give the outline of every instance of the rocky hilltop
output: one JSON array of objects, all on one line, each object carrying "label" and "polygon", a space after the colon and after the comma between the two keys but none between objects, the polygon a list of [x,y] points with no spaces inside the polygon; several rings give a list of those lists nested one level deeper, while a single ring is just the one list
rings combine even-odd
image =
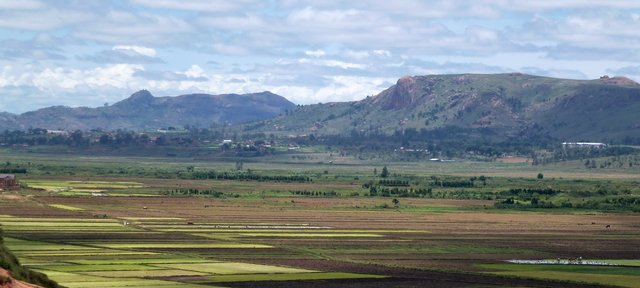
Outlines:
[{"label": "rocky hilltop", "polygon": [[444,135],[452,131],[464,131],[463,135],[475,135],[479,137],[506,138],[548,137],[556,139],[601,141],[629,137],[640,137],[640,119],[636,116],[640,108],[640,84],[624,77],[604,77],[594,80],[582,80],[560,79],[515,73],[505,74],[467,74],[445,75],[406,76],[399,79],[396,84],[374,96],[360,101],[311,105],[297,108],[293,113],[251,125],[254,130],[276,133],[280,131],[334,135],[352,133],[392,135],[398,131],[413,131],[417,133]]}]

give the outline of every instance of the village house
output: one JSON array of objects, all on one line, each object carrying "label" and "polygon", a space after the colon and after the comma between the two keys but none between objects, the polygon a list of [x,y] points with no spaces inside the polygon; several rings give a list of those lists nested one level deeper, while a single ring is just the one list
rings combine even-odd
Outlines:
[{"label": "village house", "polygon": [[14,189],[20,187],[17,183],[16,178],[14,174],[0,174],[0,189]]}]

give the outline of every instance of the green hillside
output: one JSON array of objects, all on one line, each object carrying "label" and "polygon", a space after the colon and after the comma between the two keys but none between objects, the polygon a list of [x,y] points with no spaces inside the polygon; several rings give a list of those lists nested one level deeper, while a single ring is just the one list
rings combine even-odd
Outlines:
[{"label": "green hillside", "polygon": [[[51,280],[44,274],[37,272],[32,271],[22,266],[18,260],[4,245],[2,235],[2,230],[0,230],[0,268],[4,269],[10,272],[12,277],[17,280],[25,281],[26,282],[36,284],[48,288],[54,288],[61,287],[55,281]],[[4,280],[9,280],[0,278],[0,286]]]},{"label": "green hillside", "polygon": [[283,97],[269,92],[265,92],[241,95],[235,94],[212,95],[206,94],[192,94],[173,97],[155,97],[145,89],[135,93],[128,98],[109,106],[93,108],[83,107],[74,108],[62,106],[49,107],[17,115],[5,113],[0,113],[0,129],[26,129],[32,127],[53,130],[89,130],[94,129],[115,130],[119,129],[140,130],[154,130],[159,128],[192,126],[201,127],[208,127],[214,123],[219,124],[234,124],[272,118],[296,106]]},{"label": "green hillside", "polygon": [[334,103],[300,106],[293,112],[273,119],[245,125],[243,131],[283,134],[343,135],[357,133],[368,135],[382,134],[392,135],[398,131],[405,131],[437,137],[457,136],[461,134],[495,139],[548,137],[554,139],[603,141],[628,137],[640,137],[640,119],[636,115],[640,108],[640,85],[624,77],[603,78],[595,80],[569,80],[513,73],[509,74],[486,74],[438,75],[403,77],[394,85],[375,96],[354,102]]}]

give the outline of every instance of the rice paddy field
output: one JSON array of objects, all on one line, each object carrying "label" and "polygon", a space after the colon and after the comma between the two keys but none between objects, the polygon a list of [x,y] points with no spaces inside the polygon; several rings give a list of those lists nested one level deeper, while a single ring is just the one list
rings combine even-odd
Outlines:
[{"label": "rice paddy field", "polygon": [[[307,182],[171,179],[145,174],[119,176],[99,171],[124,167],[133,171],[161,168],[170,171],[187,166],[206,167],[219,170],[228,169],[233,163],[178,160],[139,159],[133,160],[115,157],[83,159],[68,157],[54,165],[56,159],[46,155],[14,155],[5,153],[7,161],[27,161],[38,167],[33,173],[18,176],[23,189],[0,192],[0,223],[7,247],[13,251],[24,265],[43,273],[67,287],[454,287],[640,287],[640,215],[636,212],[575,209],[545,209],[511,210],[494,208],[492,199],[443,199],[404,197],[394,204],[391,197],[363,197],[363,183],[372,179],[370,171],[377,164],[349,162],[344,165],[320,166],[316,163],[244,164],[265,175],[309,175],[314,181]],[[562,175],[546,185],[573,185],[577,187],[614,186],[636,193],[640,179],[635,171],[612,171],[592,178],[594,172],[558,166],[546,168],[545,175]],[[488,187],[478,187],[473,193],[491,193],[497,184],[509,187],[536,185],[532,168],[519,163],[496,163],[493,167],[481,162],[480,167],[493,177]],[[410,173],[415,180],[420,175],[471,175],[473,163],[454,163],[450,170],[411,163],[389,166],[396,173]],[[221,195],[168,195],[164,192],[179,189],[219,190]],[[335,195],[306,197],[291,192],[300,191],[336,191]],[[511,260],[546,260],[539,262],[516,262]],[[68,175],[74,168],[82,175]],[[51,173],[42,172],[43,167],[51,167]],[[573,264],[552,264],[566,261]],[[608,265],[587,265],[592,262]]]}]

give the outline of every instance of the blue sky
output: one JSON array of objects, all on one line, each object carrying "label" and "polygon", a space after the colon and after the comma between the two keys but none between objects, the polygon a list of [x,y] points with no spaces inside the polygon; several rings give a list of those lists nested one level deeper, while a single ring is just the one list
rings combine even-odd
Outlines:
[{"label": "blue sky", "polygon": [[286,97],[297,104],[356,100],[378,93],[404,75],[519,72],[565,78],[590,79],[605,75],[622,75],[640,81],[640,0],[597,1],[585,0],[480,0],[308,1],[286,0],[257,1],[153,0],[72,0],[66,1],[0,0],[0,111],[19,113],[51,105],[86,106],[94,107],[114,103],[141,89],[148,89],[156,96],[169,96],[192,93],[248,93],[268,90]]}]

